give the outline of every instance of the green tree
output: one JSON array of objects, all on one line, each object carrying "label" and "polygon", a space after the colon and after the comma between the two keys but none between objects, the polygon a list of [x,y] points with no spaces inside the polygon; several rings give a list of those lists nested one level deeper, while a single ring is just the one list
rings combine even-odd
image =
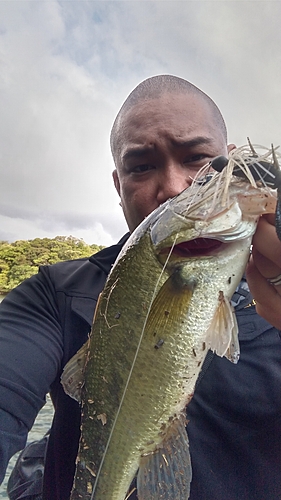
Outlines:
[{"label": "green tree", "polygon": [[70,260],[88,257],[105,247],[94,244],[90,245],[86,244],[82,239],[78,239],[72,236],[58,236],[52,239],[46,238],[36,238],[32,240],[21,240],[11,243],[4,241],[0,241],[0,293],[6,293],[26,279],[36,273],[39,265],[48,265],[65,260]]}]

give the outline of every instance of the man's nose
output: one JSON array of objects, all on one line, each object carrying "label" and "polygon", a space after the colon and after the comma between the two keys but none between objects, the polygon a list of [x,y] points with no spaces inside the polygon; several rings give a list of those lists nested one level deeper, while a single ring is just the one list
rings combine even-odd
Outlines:
[{"label": "man's nose", "polygon": [[191,185],[192,181],[191,172],[181,166],[175,165],[171,165],[159,172],[157,199],[159,204],[163,204],[166,200],[175,196]]}]

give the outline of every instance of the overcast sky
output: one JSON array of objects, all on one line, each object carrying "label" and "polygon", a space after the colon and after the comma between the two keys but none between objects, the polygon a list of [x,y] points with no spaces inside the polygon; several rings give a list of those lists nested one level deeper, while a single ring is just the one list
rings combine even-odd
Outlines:
[{"label": "overcast sky", "polygon": [[109,144],[109,133],[116,114],[127,95],[138,83],[149,76],[165,73],[173,74],[189,80],[211,96],[220,107],[228,125],[229,140],[241,146],[249,135],[252,142],[268,146],[281,144],[281,1],[262,1],[232,0],[216,1],[106,1],[0,0],[0,88],[1,96],[0,131],[0,239],[12,241],[46,236],[71,235],[82,238],[88,243],[108,244],[116,242],[126,230],[117,194],[115,194],[111,178],[113,167]]}]

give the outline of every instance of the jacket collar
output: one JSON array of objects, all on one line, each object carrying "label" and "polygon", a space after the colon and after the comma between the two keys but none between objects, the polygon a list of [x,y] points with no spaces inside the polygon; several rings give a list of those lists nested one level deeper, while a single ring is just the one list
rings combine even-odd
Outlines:
[{"label": "jacket collar", "polygon": [[130,236],[129,232],[123,236],[117,244],[111,246],[106,248],[91,256],[89,259],[90,262],[93,263],[107,275],[108,275],[111,269],[112,265],[115,261],[124,244]]}]

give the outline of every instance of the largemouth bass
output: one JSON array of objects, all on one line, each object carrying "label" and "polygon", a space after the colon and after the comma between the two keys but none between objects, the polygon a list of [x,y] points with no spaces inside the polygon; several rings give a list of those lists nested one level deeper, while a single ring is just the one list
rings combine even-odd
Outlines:
[{"label": "largemouth bass", "polygon": [[[252,239],[259,215],[274,211],[276,206],[276,192],[269,188],[261,175],[255,179],[248,159],[254,156],[247,146],[233,152],[227,165],[213,172],[209,163],[202,169],[192,186],[159,207],[143,221],[127,241],[111,271],[99,300],[89,341],[66,366],[62,379],[66,392],[82,402],[81,438],[71,499],[122,500],[129,497],[128,489],[138,470],[137,487],[139,500],[188,500],[192,476],[186,429],[185,408],[192,397],[196,381],[209,348],[236,363],[239,359],[239,349],[236,319],[230,304],[230,299],[239,283],[248,259]],[[255,170],[260,161],[274,164],[278,153],[268,150],[265,154],[255,158]]]}]

